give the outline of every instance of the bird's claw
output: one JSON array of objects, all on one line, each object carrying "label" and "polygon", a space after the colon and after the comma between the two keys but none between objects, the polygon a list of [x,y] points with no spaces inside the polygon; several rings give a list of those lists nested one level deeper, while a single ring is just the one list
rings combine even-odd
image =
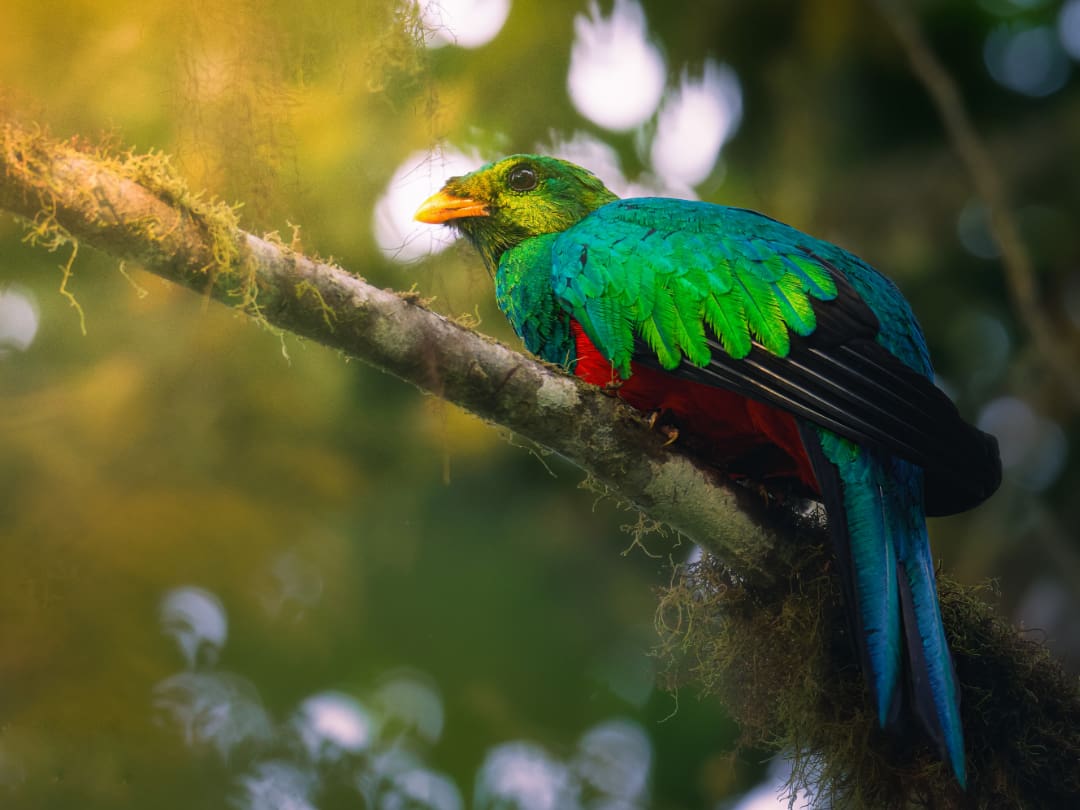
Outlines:
[{"label": "bird's claw", "polygon": [[646,418],[646,425],[649,430],[657,430],[665,436],[666,440],[661,447],[666,447],[674,443],[678,438],[679,434],[679,430],[675,427],[663,424],[658,424],[661,414],[661,409],[650,411]]},{"label": "bird's claw", "polygon": [[661,433],[665,435],[666,440],[661,447],[667,447],[673,444],[679,438],[679,430],[673,426],[661,425],[659,429]]}]

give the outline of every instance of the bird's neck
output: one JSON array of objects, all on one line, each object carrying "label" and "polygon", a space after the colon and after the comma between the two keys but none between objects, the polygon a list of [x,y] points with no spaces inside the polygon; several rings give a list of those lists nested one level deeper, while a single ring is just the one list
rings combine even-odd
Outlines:
[{"label": "bird's neck", "polygon": [[474,228],[463,222],[460,230],[478,252],[490,276],[494,277],[498,269],[500,261],[505,252],[517,246],[528,238],[528,234],[517,234],[502,230],[495,230],[488,228]]}]

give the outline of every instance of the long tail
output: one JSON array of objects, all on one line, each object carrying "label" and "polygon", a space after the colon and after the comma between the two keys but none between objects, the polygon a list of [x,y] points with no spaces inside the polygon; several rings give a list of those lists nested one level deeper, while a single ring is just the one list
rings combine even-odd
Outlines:
[{"label": "long tail", "polygon": [[906,665],[906,694],[911,710],[936,746],[942,759],[949,762],[961,787],[966,785],[963,738],[959,712],[959,691],[941,620],[923,509],[922,469],[915,465],[862,448],[823,429],[802,424],[801,435],[821,489],[840,572],[862,665],[870,683],[881,727],[895,726],[900,717],[905,690],[900,688],[902,668]]},{"label": "long tail", "polygon": [[[909,688],[912,706],[921,724],[935,743],[943,759],[949,762],[961,786],[966,786],[966,776],[963,735],[959,711],[960,696],[954,667],[945,636],[938,602],[935,577],[925,523],[923,518],[911,534],[906,535],[899,547],[901,569],[900,590],[908,662]],[[921,490],[922,482],[920,474],[918,481]]]}]

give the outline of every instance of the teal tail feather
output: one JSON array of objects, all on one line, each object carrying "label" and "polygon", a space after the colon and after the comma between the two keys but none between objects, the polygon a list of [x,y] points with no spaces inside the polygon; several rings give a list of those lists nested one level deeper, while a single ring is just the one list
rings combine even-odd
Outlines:
[{"label": "teal tail feather", "polygon": [[802,425],[801,434],[821,489],[841,576],[862,667],[869,681],[880,726],[897,727],[904,709],[911,712],[934,743],[942,759],[949,763],[961,787],[967,784],[957,682],[941,619],[923,509],[922,468],[860,447],[821,428]]},{"label": "teal tail feather", "polygon": [[944,632],[937,595],[936,582],[924,521],[919,535],[911,534],[899,549],[902,572],[900,593],[903,610],[903,623],[909,660],[908,667],[911,702],[921,724],[935,742],[943,759],[949,762],[960,785],[966,787],[966,774],[963,737],[959,709],[960,696],[955,672]]}]

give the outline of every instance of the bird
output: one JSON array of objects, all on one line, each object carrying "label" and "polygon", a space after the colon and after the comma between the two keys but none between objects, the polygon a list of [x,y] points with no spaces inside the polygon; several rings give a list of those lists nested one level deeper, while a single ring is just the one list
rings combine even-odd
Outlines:
[{"label": "bird", "polygon": [[518,153],[449,180],[417,209],[415,220],[453,227],[473,245],[494,282],[496,302],[530,353],[612,393],[642,412],[651,414],[732,478],[804,494],[822,502],[859,658],[879,726],[895,729],[912,716],[963,788],[967,780],[958,682],[943,626],[925,517],[970,510],[991,496],[1002,480],[997,440],[968,423],[935,382],[926,341],[908,302],[891,280],[845,249],[752,210],[700,201],[657,197],[619,198],[591,171],[555,157]]}]

